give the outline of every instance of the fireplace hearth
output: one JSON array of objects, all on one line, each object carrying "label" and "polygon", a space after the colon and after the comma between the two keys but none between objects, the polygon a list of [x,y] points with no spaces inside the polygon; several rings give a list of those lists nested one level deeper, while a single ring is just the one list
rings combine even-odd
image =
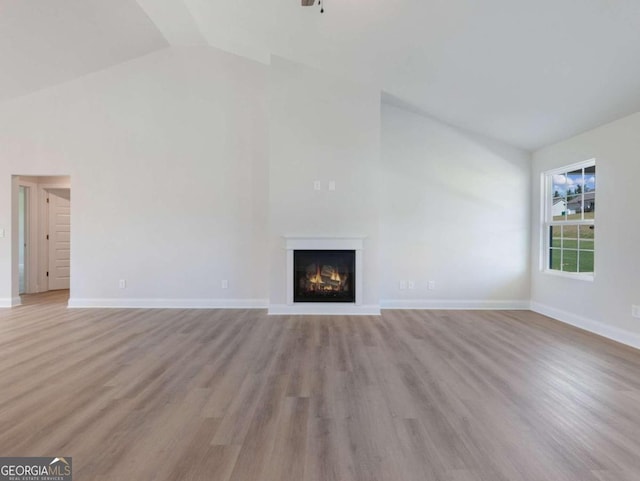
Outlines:
[{"label": "fireplace hearth", "polygon": [[294,302],[340,302],[351,303],[355,302],[355,250],[294,250],[294,273]]}]

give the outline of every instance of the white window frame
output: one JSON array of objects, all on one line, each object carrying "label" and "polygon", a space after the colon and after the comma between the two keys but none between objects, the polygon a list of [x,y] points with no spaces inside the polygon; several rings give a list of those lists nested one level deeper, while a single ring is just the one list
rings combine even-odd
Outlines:
[{"label": "white window frame", "polygon": [[[589,167],[596,166],[596,158],[587,160],[542,172],[542,200],[541,246],[542,250],[541,255],[541,270],[547,274],[588,281],[593,281],[595,277],[595,264],[593,273],[564,271],[550,268],[550,253],[551,249],[549,232],[551,226],[582,225],[587,225],[595,227],[595,219],[572,220],[556,221],[553,220],[553,175],[560,174],[565,174],[572,171]],[[595,237],[594,239],[594,263],[595,261]],[[596,181],[596,199],[598,190]]]}]

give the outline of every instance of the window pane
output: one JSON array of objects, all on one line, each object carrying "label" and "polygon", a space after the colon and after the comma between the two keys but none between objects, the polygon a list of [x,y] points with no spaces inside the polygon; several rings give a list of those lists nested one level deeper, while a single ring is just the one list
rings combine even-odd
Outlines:
[{"label": "window pane", "polygon": [[592,166],[584,169],[585,173],[584,200],[584,219],[594,219],[595,215],[595,207],[596,185],[596,166]]},{"label": "window pane", "polygon": [[562,270],[569,272],[577,272],[578,268],[578,251],[570,249],[563,249],[562,256]]},{"label": "window pane", "polygon": [[579,272],[591,273],[594,272],[594,251],[589,251],[581,250],[579,253]]},{"label": "window pane", "polygon": [[583,202],[583,193],[584,179],[583,170],[581,169],[569,172],[566,176],[567,213],[567,220],[581,220],[583,210],[582,206]]},{"label": "window pane", "polygon": [[578,227],[579,237],[579,249],[594,250],[594,226],[582,225]]},{"label": "window pane", "polygon": [[567,272],[582,272],[589,273],[593,272],[594,252],[594,230],[588,225],[561,225],[561,226],[549,226],[549,269]]},{"label": "window pane", "polygon": [[561,266],[561,249],[555,249],[553,248],[549,250],[549,268],[555,270],[560,270]]},{"label": "window pane", "polygon": [[566,218],[567,204],[566,198],[562,197],[554,197],[552,200],[552,217],[554,221],[563,220]]},{"label": "window pane", "polygon": [[552,212],[547,213],[549,219],[556,221],[594,219],[595,214],[596,176],[595,165],[583,168],[577,169],[563,173],[553,174],[549,174],[548,178],[551,186],[551,190],[548,194],[550,197],[548,201]]},{"label": "window pane", "polygon": [[574,225],[567,225],[562,227],[562,248],[578,249],[578,226]]},{"label": "window pane", "polygon": [[558,248],[562,247],[562,232],[563,226],[550,226],[550,247],[554,247]]},{"label": "window pane", "polygon": [[585,176],[585,192],[594,191],[596,190],[596,165],[584,168]]},{"label": "window pane", "polygon": [[595,217],[596,195],[596,191],[590,191],[583,194],[583,203],[584,219],[594,219]]},{"label": "window pane", "polygon": [[567,174],[563,173],[559,174],[554,174],[552,177],[552,197],[566,197],[567,189]]},{"label": "window pane", "polygon": [[562,220],[566,220],[567,208],[566,191],[567,177],[565,173],[560,174],[555,174],[551,176],[552,186],[551,197],[552,195],[551,204],[551,216],[555,221]]}]

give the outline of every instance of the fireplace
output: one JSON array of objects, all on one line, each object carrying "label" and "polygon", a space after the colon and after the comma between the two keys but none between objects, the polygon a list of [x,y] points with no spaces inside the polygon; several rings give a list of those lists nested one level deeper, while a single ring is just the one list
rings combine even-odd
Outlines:
[{"label": "fireplace", "polygon": [[284,283],[286,304],[271,303],[269,307],[269,314],[318,315],[380,315],[379,307],[364,304],[364,290],[365,268],[363,260],[364,236],[338,237],[315,237],[283,236],[285,241],[286,263],[278,272],[284,274],[286,282]]},{"label": "fireplace", "polygon": [[334,302],[355,303],[355,268],[356,250],[294,250],[293,254],[294,302]]}]

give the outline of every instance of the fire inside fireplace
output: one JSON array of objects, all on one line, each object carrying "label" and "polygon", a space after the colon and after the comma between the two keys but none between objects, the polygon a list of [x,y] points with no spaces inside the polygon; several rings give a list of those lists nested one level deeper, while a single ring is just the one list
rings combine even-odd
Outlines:
[{"label": "fire inside fireplace", "polygon": [[294,250],[294,302],[355,302],[355,250]]}]

